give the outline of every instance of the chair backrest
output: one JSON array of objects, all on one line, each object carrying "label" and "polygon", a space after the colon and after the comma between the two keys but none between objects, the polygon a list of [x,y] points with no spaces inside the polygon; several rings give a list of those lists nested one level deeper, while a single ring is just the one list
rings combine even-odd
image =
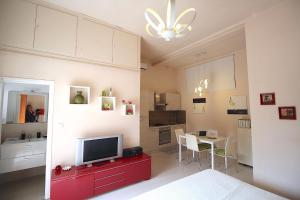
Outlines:
[{"label": "chair backrest", "polygon": [[208,129],[206,135],[210,137],[217,137],[218,135],[218,131],[213,129],[209,129],[209,131]]},{"label": "chair backrest", "polygon": [[[180,136],[185,136],[184,130],[182,129],[175,129],[174,131],[175,133],[178,144],[179,144],[179,136],[182,135]],[[185,146],[186,142],[186,141],[182,139],[181,142],[181,144],[184,144]]]},{"label": "chair backrest", "polygon": [[199,131],[199,136],[206,136],[207,132],[208,131],[202,130]]},{"label": "chair backrest", "polygon": [[188,134],[184,135],[186,136],[186,143],[187,149],[189,149],[195,151],[199,151],[198,143],[197,138],[195,135]]}]

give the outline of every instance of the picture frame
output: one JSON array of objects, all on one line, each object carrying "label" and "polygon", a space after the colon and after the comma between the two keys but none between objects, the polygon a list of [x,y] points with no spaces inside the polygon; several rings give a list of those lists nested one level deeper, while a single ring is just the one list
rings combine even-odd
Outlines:
[{"label": "picture frame", "polygon": [[260,104],[263,105],[274,105],[276,104],[275,99],[275,93],[261,93],[260,96]]},{"label": "picture frame", "polygon": [[279,119],[296,120],[296,107],[294,106],[286,106],[282,107],[278,107],[279,117]]}]

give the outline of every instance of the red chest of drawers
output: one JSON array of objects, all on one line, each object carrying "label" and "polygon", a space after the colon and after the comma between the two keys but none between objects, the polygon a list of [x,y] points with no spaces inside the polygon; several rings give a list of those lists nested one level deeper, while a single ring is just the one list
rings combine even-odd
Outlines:
[{"label": "red chest of drawers", "polygon": [[76,200],[85,199],[94,196],[99,195],[112,190],[131,184],[144,180],[147,180],[151,178],[151,157],[145,154],[139,156],[128,158],[122,158],[118,159],[114,162],[104,162],[99,166],[85,167],[87,166],[72,167],[72,169],[68,171],[62,171],[62,174],[57,175],[52,171],[51,188],[51,199],[56,200],[64,200],[69,199]]}]

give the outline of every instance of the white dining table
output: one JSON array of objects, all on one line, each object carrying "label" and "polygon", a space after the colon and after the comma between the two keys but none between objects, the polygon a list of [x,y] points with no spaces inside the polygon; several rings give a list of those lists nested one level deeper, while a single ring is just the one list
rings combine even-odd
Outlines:
[{"label": "white dining table", "polygon": [[[196,135],[199,142],[200,143],[206,143],[211,145],[211,167],[214,171],[214,147],[215,143],[222,142],[220,141],[225,141],[226,138],[224,137],[218,136],[214,138],[212,138],[205,136],[198,136],[197,133],[193,132],[189,133],[185,133],[188,134]],[[181,140],[187,138],[183,135],[180,135],[179,138],[179,162],[181,162],[182,158],[182,154],[181,147],[182,149]]]}]

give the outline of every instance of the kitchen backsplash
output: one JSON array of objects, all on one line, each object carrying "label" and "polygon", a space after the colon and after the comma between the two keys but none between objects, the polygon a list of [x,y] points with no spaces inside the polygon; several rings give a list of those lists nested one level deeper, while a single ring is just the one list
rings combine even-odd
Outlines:
[{"label": "kitchen backsplash", "polygon": [[149,111],[149,126],[157,126],[170,125],[181,124],[185,124],[186,122],[186,112],[182,110],[178,110],[180,111]]},{"label": "kitchen backsplash", "polygon": [[30,134],[33,138],[36,137],[36,133],[40,131],[42,135],[47,135],[47,123],[25,123],[21,124],[21,123],[19,124],[2,124],[2,136],[1,140],[2,142],[7,138],[20,138],[22,131],[24,131],[27,137]]}]

